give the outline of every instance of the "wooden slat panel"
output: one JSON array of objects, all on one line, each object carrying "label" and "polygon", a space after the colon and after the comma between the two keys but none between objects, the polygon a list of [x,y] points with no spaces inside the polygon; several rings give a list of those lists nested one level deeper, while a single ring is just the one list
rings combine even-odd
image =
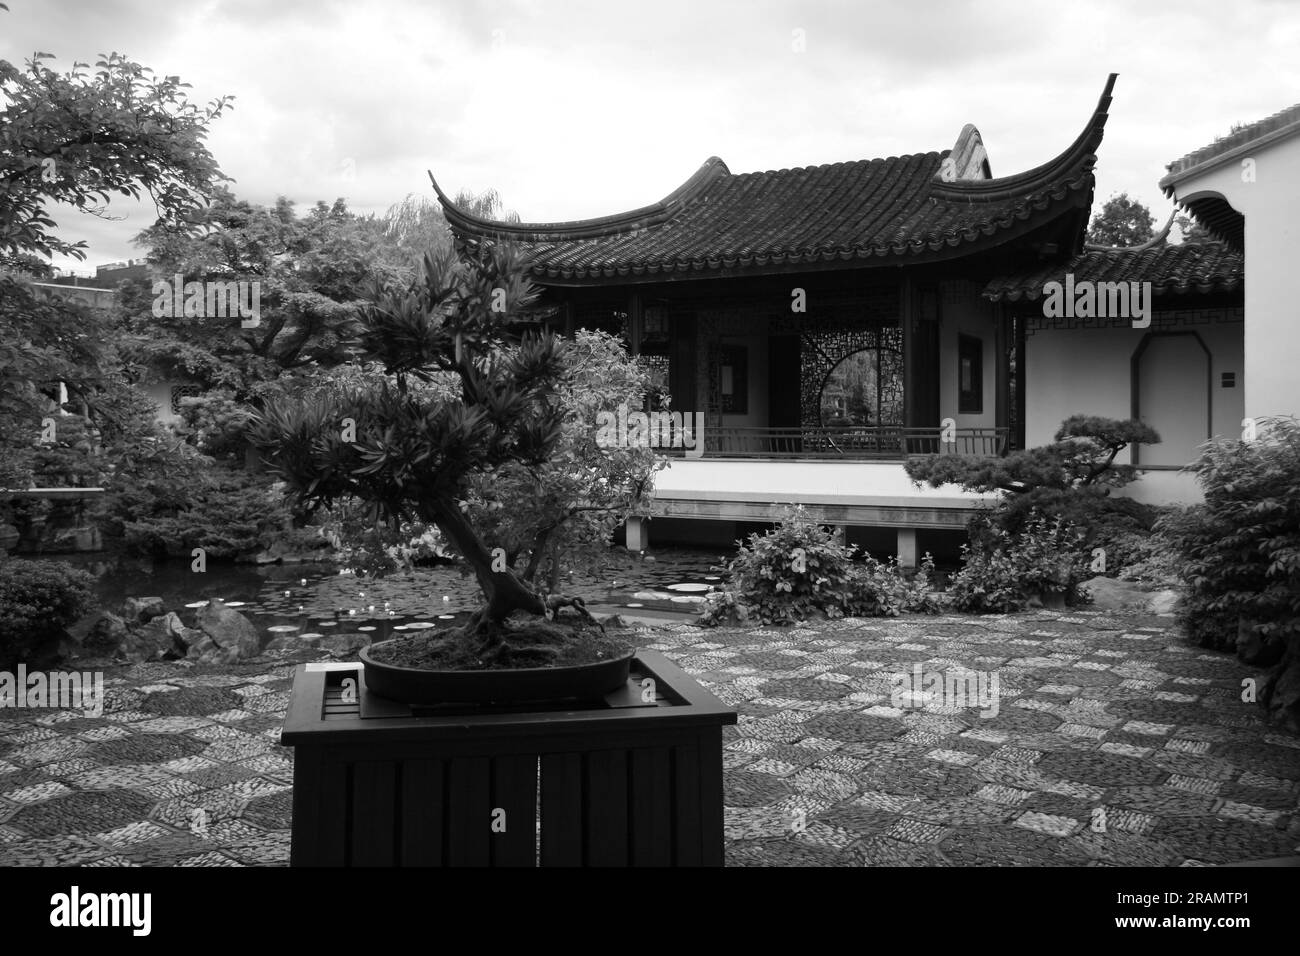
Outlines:
[{"label": "wooden slat panel", "polygon": [[701,808],[701,825],[702,865],[720,867],[724,865],[724,830],[722,748],[720,727],[702,728],[698,735],[700,743],[700,792],[697,805]]},{"label": "wooden slat panel", "polygon": [[672,775],[670,752],[666,747],[639,748],[631,752],[632,770],[629,799],[632,819],[632,866],[667,866],[672,864]]},{"label": "wooden slat panel", "polygon": [[444,864],[444,819],[446,811],[444,796],[444,764],[438,760],[406,760],[402,765],[401,794],[401,809],[400,866],[440,866]]},{"label": "wooden slat panel", "polygon": [[674,787],[674,799],[676,807],[675,831],[673,835],[675,851],[675,866],[698,866],[702,864],[703,852],[701,840],[700,783],[700,754],[697,744],[684,742],[673,749]]},{"label": "wooden slat panel", "polygon": [[492,813],[499,809],[504,811],[504,833],[491,828],[492,866],[535,866],[537,861],[536,846],[537,783],[538,761],[537,755],[506,755],[492,759]]},{"label": "wooden slat panel", "polygon": [[396,797],[394,764],[387,761],[363,761],[352,764],[352,798],[351,865],[389,867],[395,865],[395,809]]},{"label": "wooden slat panel", "polygon": [[581,866],[584,861],[584,835],[582,823],[583,803],[582,756],[576,753],[544,754],[541,759],[541,811],[542,817],[541,866]]},{"label": "wooden slat panel", "polygon": [[587,866],[626,866],[628,862],[627,827],[628,823],[627,752],[623,750],[595,750],[586,754],[586,785],[585,824],[587,851]]},{"label": "wooden slat panel", "polygon": [[491,763],[487,757],[458,757],[449,760],[448,864],[452,866],[488,866],[491,861]]},{"label": "wooden slat panel", "polygon": [[312,866],[319,865],[317,857],[319,846],[317,836],[322,823],[320,819],[319,797],[321,758],[320,748],[300,745],[295,749],[293,768],[291,852],[290,857],[291,866]]},{"label": "wooden slat panel", "polygon": [[349,792],[349,768],[346,764],[329,760],[328,756],[322,756],[317,794],[318,824],[314,837],[317,847],[315,866],[345,866],[349,864],[348,855],[350,817],[348,812]]}]

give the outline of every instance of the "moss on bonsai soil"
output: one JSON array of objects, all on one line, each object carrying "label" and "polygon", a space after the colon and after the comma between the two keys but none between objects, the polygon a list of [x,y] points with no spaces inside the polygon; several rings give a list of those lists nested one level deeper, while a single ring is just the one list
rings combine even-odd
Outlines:
[{"label": "moss on bonsai soil", "polygon": [[598,628],[585,622],[559,625],[542,620],[507,621],[496,630],[503,642],[499,650],[484,654],[484,633],[480,631],[470,634],[464,626],[439,631],[431,630],[387,640],[371,645],[369,653],[372,660],[387,665],[439,671],[496,670],[575,666],[607,661],[624,655],[634,647],[621,638],[605,634]]}]

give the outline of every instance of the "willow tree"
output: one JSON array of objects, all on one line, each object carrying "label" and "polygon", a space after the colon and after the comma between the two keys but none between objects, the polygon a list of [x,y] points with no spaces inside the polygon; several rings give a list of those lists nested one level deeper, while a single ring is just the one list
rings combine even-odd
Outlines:
[{"label": "willow tree", "polygon": [[[351,389],[285,400],[258,413],[249,430],[250,441],[262,450],[268,467],[282,479],[300,514],[354,499],[368,503],[374,520],[396,526],[407,520],[436,525],[473,571],[485,601],[465,627],[489,658],[506,647],[505,620],[518,611],[550,617],[561,607],[573,606],[589,618],[579,598],[537,592],[501,548],[490,548],[485,530],[474,526],[470,499],[472,485],[520,469],[543,469],[552,458],[562,437],[565,411],[557,397],[564,370],[562,343],[542,327],[536,287],[527,278],[527,260],[509,245],[486,245],[470,250],[446,247],[427,253],[414,280],[372,284],[360,313],[359,359],[383,369],[381,380]],[[424,387],[450,375],[458,385],[452,390]]]}]

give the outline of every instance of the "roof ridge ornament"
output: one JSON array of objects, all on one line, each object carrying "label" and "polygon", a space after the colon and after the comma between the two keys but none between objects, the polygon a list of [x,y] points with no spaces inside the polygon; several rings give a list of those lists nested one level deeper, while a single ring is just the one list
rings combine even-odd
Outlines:
[{"label": "roof ridge ornament", "polygon": [[1024,172],[1003,177],[979,180],[936,181],[931,187],[931,195],[948,200],[962,200],[988,202],[1000,200],[1019,194],[1036,185],[1058,183],[1067,170],[1090,176],[1097,159],[1096,152],[1102,140],[1114,89],[1118,74],[1110,73],[1098,103],[1087,125],[1070,146],[1055,158]]}]

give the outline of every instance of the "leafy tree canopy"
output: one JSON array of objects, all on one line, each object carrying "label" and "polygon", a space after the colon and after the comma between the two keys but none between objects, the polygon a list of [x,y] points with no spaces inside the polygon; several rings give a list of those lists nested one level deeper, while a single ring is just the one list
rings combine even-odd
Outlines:
[{"label": "leafy tree canopy", "polygon": [[1155,218],[1147,207],[1140,202],[1129,197],[1127,193],[1121,193],[1110,198],[1094,218],[1089,228],[1087,236],[1088,242],[1099,245],[1125,247],[1139,245],[1154,238],[1153,226]]},{"label": "leafy tree canopy", "polygon": [[52,233],[57,224],[47,213],[48,205],[64,204],[90,214],[102,214],[114,194],[138,198],[143,190],[153,199],[162,222],[183,222],[202,209],[214,184],[226,178],[204,144],[208,124],[230,107],[231,96],[221,97],[202,107],[189,102],[185,90],[190,87],[176,76],[156,77],[152,71],[115,52],[101,56],[94,67],[78,62],[61,75],[44,64],[54,55],[37,52],[22,69],[0,59],[0,257],[22,253],[61,254],[85,259],[85,243],[65,241]]},{"label": "leafy tree canopy", "polygon": [[935,487],[951,483],[973,492],[986,493],[1002,490],[1022,494],[1040,488],[1064,489],[1088,487],[1117,487],[1127,484],[1137,477],[1134,466],[1113,464],[1119,453],[1131,444],[1154,444],[1161,440],[1153,428],[1138,420],[1119,420],[1087,415],[1074,415],[1062,423],[1050,445],[1019,451],[1002,458],[987,458],[959,455],[943,455],[909,460],[905,467],[914,482]]}]

